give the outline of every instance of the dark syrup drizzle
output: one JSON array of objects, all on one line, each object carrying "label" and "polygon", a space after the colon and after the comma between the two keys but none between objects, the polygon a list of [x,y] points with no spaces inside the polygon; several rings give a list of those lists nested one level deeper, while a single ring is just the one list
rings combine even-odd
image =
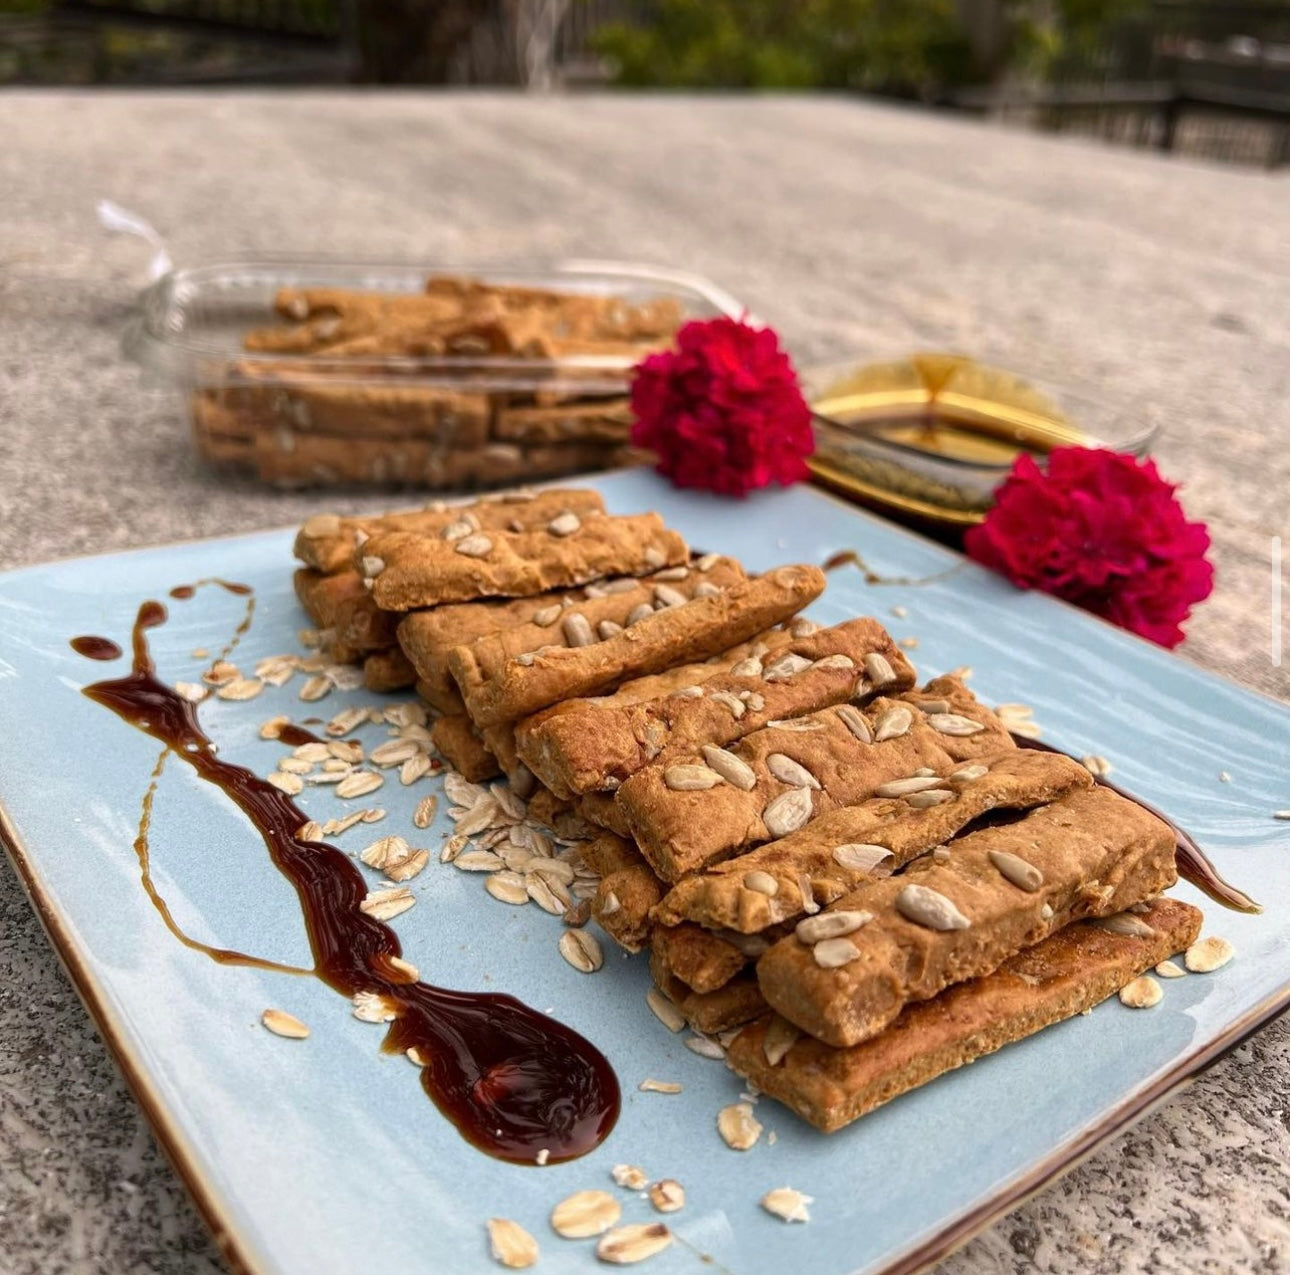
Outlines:
[{"label": "dark syrup drizzle", "polygon": [[300,899],[318,978],[348,998],[365,991],[382,995],[395,1013],[382,1048],[390,1052],[415,1050],[425,1091],[466,1140],[492,1156],[518,1163],[536,1163],[544,1150],[552,1163],[575,1158],[593,1149],[609,1134],[620,1111],[618,1078],[602,1054],[571,1029],[503,994],[459,992],[410,981],[389,958],[402,955],[395,931],[358,909],[368,887],[346,856],[328,845],[300,840],[295,833],[308,819],[289,797],[246,768],[220,760],[198,722],[195,706],[157,679],[145,633],[166,621],[165,606],[152,600],[141,605],[132,633],[133,661],[130,675],[86,686],[84,694],[159,741],[242,808],[261,835],[275,865],[292,884]]},{"label": "dark syrup drizzle", "polygon": [[[1168,825],[1174,834],[1176,846],[1175,855],[1179,873],[1214,901],[1232,910],[1248,913],[1262,913],[1262,906],[1236,887],[1226,881],[1193,838],[1160,809],[1101,776],[1095,776],[1096,782],[1108,788],[1145,809]],[[1063,752],[1053,746],[1038,740],[1012,735],[1018,747],[1053,753]]]},{"label": "dark syrup drizzle", "polygon": [[117,659],[123,654],[122,649],[118,644],[108,638],[90,635],[73,637],[69,644],[74,651],[87,658],[99,661],[109,661]]}]

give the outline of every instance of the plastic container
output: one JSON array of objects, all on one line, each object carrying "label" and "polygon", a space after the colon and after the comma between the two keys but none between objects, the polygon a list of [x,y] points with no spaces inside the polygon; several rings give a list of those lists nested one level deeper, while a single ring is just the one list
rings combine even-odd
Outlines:
[{"label": "plastic container", "polygon": [[809,464],[816,479],[859,501],[907,521],[950,527],[979,523],[1017,457],[1023,451],[1041,457],[1058,445],[1104,446],[1142,456],[1159,430],[1151,410],[1117,408],[1079,390],[1028,375],[1023,377],[957,355],[921,354],[874,364],[838,364],[806,370],[801,379],[815,417],[816,451]]},{"label": "plastic container", "polygon": [[[742,313],[742,306],[713,284],[689,274],[609,262],[573,261],[539,268],[473,267],[260,259],[172,271],[143,293],[141,311],[126,338],[126,352],[141,364],[150,383],[180,390],[197,446],[205,457],[283,486],[397,484],[441,490],[462,490],[617,467],[640,458],[628,446],[627,393],[631,369],[651,347],[669,343],[677,325],[690,319]],[[477,307],[452,318],[457,292]]]}]

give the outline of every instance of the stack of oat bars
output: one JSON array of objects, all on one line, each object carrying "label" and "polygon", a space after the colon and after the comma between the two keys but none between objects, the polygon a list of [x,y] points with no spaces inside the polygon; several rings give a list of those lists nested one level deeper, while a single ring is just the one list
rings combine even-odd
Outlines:
[{"label": "stack of oat bars", "polygon": [[1096,1004],[1197,939],[1201,913],[1160,893],[1176,880],[1173,830],[1063,755],[1019,749],[1001,720],[952,675],[917,685],[915,670],[879,622],[865,617],[824,628],[798,614],[825,590],[825,575],[813,565],[786,565],[752,577],[731,557],[692,551],[657,515],[611,516],[594,490],[511,492],[476,504],[367,518],[311,517],[297,537],[297,591],[338,661],[360,660],[373,690],[412,683],[437,715],[431,734],[441,756],[470,782],[503,774],[532,819],[585,833],[580,866],[600,877],[590,911],[602,929],[629,951],[649,950],[660,1013],[722,1043],[731,1067],[826,1131],[935,1076]]}]

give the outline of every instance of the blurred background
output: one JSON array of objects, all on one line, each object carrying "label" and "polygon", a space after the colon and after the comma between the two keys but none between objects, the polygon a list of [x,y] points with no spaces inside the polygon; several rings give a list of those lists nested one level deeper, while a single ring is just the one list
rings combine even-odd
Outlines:
[{"label": "blurred background", "polygon": [[0,85],[508,85],[541,92],[610,87],[811,89],[869,93],[998,119],[1017,126],[1094,135],[1117,143],[1270,168],[1290,162],[1290,1],[1195,3],[1190,0],[0,0]]}]

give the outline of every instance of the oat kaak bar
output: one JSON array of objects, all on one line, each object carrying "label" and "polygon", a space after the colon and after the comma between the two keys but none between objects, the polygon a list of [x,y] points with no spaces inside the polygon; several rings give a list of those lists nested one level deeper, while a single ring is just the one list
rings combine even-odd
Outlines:
[{"label": "oat kaak bar", "polygon": [[612,697],[568,701],[522,722],[517,733],[518,750],[530,769],[555,791],[577,793],[615,787],[644,766],[705,746],[725,746],[775,720],[807,714],[833,704],[866,699],[880,689],[889,693],[911,688],[915,672],[877,620],[858,619],[786,639],[773,650],[732,661],[724,671],[709,664],[687,665],[660,676],[658,694],[644,698],[631,682]]},{"label": "oat kaak bar", "polygon": [[723,937],[690,923],[677,926],[654,926],[650,934],[651,953],[661,967],[692,990],[700,993],[713,992],[726,985],[747,966],[752,958],[750,944],[764,945],[764,941],[740,936]]},{"label": "oat kaak bar", "polygon": [[790,618],[822,593],[826,580],[817,567],[784,566],[710,596],[699,596],[650,614],[619,633],[581,647],[552,646],[527,655],[509,657],[489,638],[452,652],[451,668],[472,717],[482,725],[519,719],[563,699],[599,693],[632,678],[656,673],[677,664],[706,659]]},{"label": "oat kaak bar", "polygon": [[729,1045],[726,1061],[734,1070],[824,1132],[834,1131],[899,1095],[1052,1024],[1086,1012],[1156,964],[1191,945],[1200,932],[1201,912],[1176,899],[1155,899],[1140,913],[1125,915],[1125,924],[1108,930],[1090,922],[1074,924],[1010,958],[990,975],[952,987],[933,999],[911,1005],[880,1036],[842,1050],[801,1034],[781,1018],[768,1016],[747,1027]]},{"label": "oat kaak bar", "polygon": [[552,518],[569,511],[581,518],[604,511],[603,498],[594,490],[561,488],[545,491],[517,490],[473,502],[450,505],[440,501],[426,508],[376,516],[341,517],[330,513],[316,514],[305,521],[297,535],[293,550],[296,558],[319,571],[330,574],[354,569],[359,545],[374,534],[395,531],[437,534],[463,521],[473,530],[530,530],[545,527]]},{"label": "oat kaak bar", "polygon": [[379,610],[358,572],[346,571],[328,575],[309,568],[299,568],[293,577],[296,594],[311,619],[323,634],[329,656],[337,663],[358,662],[368,652],[394,647],[398,616]]},{"label": "oat kaak bar", "polygon": [[470,719],[464,713],[439,717],[431,726],[431,739],[436,749],[453,768],[469,781],[478,783],[500,774],[500,764],[478,735]]},{"label": "oat kaak bar", "polygon": [[558,514],[541,529],[516,532],[492,530],[445,536],[398,532],[379,533],[361,545],[359,566],[370,583],[377,603],[382,609],[398,611],[482,598],[527,596],[590,582],[609,575],[640,575],[686,562],[689,551],[680,535],[665,528],[658,514],[627,516]]},{"label": "oat kaak bar", "polygon": [[757,964],[758,981],[770,1005],[809,1034],[837,1047],[858,1044],[885,1029],[908,1002],[928,999],[951,984],[987,974],[1010,956],[1078,920],[1115,914],[1153,897],[1176,881],[1174,833],[1161,819],[1109,789],[1097,786],[1068,794],[1014,822],[988,827],[954,840],[947,855],[916,860],[905,873],[862,885],[826,910],[799,923],[796,933],[776,943]]},{"label": "oat kaak bar", "polygon": [[679,979],[672,976],[658,956],[652,953],[650,964],[652,977],[659,988],[676,1006],[690,1027],[697,1032],[713,1035],[744,1025],[765,1014],[768,1008],[752,973],[741,973],[715,991],[701,993],[693,991]]},{"label": "oat kaak bar", "polygon": [[957,764],[1007,749],[1013,744],[1004,725],[955,678],[935,680],[915,701],[881,696],[864,708],[847,704],[769,726],[751,734],[721,754],[700,754],[645,768],[627,780],[616,793],[615,805],[646,858],[664,880],[674,881],[713,862],[796,831],[826,811],[868,800],[883,783],[909,776],[922,767],[946,774]]},{"label": "oat kaak bar", "polygon": [[410,613],[399,625],[398,639],[422,680],[435,687],[437,697],[459,694],[449,666],[453,649],[489,638],[489,659],[507,658],[539,650],[542,646],[584,644],[609,636],[658,608],[717,592],[745,578],[744,570],[734,559],[715,556],[703,559],[702,567],[675,566],[641,577],[625,576],[593,582],[581,590],[560,590],[505,602],[463,603]]},{"label": "oat kaak bar", "polygon": [[363,681],[366,689],[376,693],[389,693],[412,686],[415,682],[415,671],[401,651],[396,646],[389,649],[367,653],[363,659]]},{"label": "oat kaak bar", "polygon": [[662,896],[665,888],[631,843],[610,833],[601,833],[583,848],[583,861],[602,877],[592,902],[592,915],[607,934],[628,951],[638,952],[647,944],[651,927],[650,912]]},{"label": "oat kaak bar", "polygon": [[[692,921],[709,928],[753,934],[804,915],[809,906],[825,907],[871,879],[878,879],[958,835],[972,821],[991,812],[1035,807],[1094,783],[1086,768],[1064,755],[1011,748],[941,774],[894,780],[890,789],[899,795],[875,798],[823,814],[797,832],[676,882],[655,911],[655,920],[667,926]],[[956,800],[911,806],[921,791],[955,792]]]}]

